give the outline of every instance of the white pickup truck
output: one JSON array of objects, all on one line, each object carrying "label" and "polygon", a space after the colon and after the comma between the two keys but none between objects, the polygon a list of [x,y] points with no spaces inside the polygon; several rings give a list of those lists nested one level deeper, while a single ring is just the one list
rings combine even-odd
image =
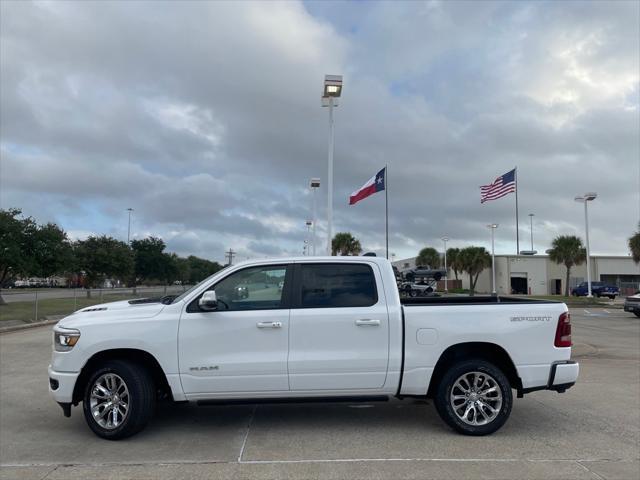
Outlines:
[{"label": "white pickup truck", "polygon": [[305,257],[246,262],[224,269],[179,296],[109,303],[85,308],[61,320],[54,328],[54,343],[49,375],[50,392],[68,417],[72,406],[82,402],[87,425],[99,436],[114,440],[140,432],[152,417],[157,399],[224,403],[278,401],[368,401],[410,397],[432,398],[443,421],[463,434],[482,435],[496,431],[506,422],[512,407],[512,388],[519,396],[542,388],[563,392],[577,381],[579,365],[571,360],[571,323],[564,303],[503,297],[453,297],[400,299],[392,266],[386,259],[371,257]]}]

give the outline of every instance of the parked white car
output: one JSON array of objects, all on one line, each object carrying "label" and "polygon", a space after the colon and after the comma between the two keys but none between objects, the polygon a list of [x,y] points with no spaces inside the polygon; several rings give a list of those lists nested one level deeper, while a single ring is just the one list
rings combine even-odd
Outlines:
[{"label": "parked white car", "polygon": [[[219,402],[294,399],[299,401],[374,400],[411,397],[432,398],[443,421],[459,432],[471,435],[489,434],[500,428],[510,415],[514,389],[519,397],[534,390],[547,389],[563,392],[577,381],[579,365],[571,360],[571,322],[564,303],[501,297],[473,297],[400,299],[392,266],[386,259],[371,257],[305,257],[241,263],[223,270],[177,297],[150,302],[115,302],[85,308],[61,320],[54,328],[54,348],[49,373],[50,392],[69,417],[72,405],[82,404],[87,424],[98,436],[116,440],[139,432],[152,417],[157,399],[164,395],[174,401]],[[266,282],[272,286],[283,282],[283,288],[249,289],[246,297],[237,295],[237,286]]]}]

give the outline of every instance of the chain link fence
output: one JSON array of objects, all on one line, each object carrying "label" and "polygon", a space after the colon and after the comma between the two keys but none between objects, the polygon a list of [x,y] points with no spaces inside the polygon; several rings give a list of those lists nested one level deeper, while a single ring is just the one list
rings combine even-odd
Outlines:
[{"label": "chain link fence", "polygon": [[83,308],[103,303],[139,298],[160,297],[167,295],[178,295],[186,290],[190,286],[176,285],[166,286],[123,288],[87,289],[81,288],[50,288],[21,290],[13,289],[0,291],[3,302],[0,302],[0,328],[10,326],[61,318]]}]

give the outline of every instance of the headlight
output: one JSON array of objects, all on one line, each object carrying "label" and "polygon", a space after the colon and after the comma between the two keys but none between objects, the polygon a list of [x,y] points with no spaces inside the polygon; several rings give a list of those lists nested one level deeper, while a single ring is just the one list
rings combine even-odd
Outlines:
[{"label": "headlight", "polygon": [[59,352],[66,352],[71,350],[75,346],[78,341],[80,337],[80,331],[73,329],[54,329],[54,349]]}]

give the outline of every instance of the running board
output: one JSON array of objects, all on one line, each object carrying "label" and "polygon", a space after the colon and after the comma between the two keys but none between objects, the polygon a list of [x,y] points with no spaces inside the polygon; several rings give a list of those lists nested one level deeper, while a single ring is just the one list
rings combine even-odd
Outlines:
[{"label": "running board", "polygon": [[235,399],[223,399],[199,400],[195,403],[199,406],[228,405],[241,405],[264,404],[284,404],[307,403],[352,403],[375,402],[388,402],[390,397],[382,395],[377,396],[349,396],[327,397],[315,397],[271,398]]}]

